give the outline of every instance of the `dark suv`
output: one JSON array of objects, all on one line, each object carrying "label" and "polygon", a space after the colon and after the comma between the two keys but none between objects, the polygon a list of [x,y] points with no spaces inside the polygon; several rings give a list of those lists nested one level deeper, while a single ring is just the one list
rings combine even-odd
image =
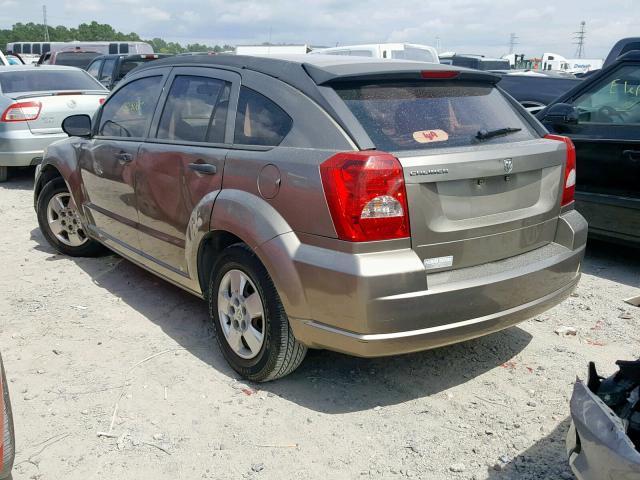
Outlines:
[{"label": "dark suv", "polygon": [[296,369],[308,348],[326,348],[366,357],[412,352],[469,339],[502,329],[547,309],[566,298],[578,282],[586,238],[586,222],[573,208],[575,161],[573,145],[568,138],[548,135],[546,130],[515,101],[495,87],[499,77],[483,72],[419,62],[313,55],[282,59],[220,55],[208,57],[177,57],[150,63],[134,71],[112,92],[93,120],[87,116],[68,116],[62,127],[73,137],[50,146],[36,176],[35,195],[38,220],[45,237],[57,250],[72,255],[93,255],[106,246],[173,283],[207,300],[221,349],[232,367],[249,379],[261,381],[280,377]]}]

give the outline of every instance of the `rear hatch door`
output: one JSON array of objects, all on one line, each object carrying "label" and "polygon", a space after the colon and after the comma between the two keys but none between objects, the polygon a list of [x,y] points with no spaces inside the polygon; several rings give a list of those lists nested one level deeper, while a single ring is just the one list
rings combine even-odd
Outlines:
[{"label": "rear hatch door", "polygon": [[478,265],[514,256],[545,245],[554,239],[560,207],[561,187],[566,156],[564,144],[543,138],[491,82],[451,80],[433,80],[417,82],[382,82],[361,84],[355,83],[338,87],[336,91],[359,121],[377,148],[395,154],[403,166],[407,191],[412,247],[424,263],[427,271],[440,271]]}]

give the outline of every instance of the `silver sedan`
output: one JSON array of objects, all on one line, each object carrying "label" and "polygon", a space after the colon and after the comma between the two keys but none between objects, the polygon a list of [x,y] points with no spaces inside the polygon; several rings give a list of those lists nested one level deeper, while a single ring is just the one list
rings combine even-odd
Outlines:
[{"label": "silver sedan", "polygon": [[109,92],[101,84],[86,72],[75,67],[24,65],[26,66],[4,66],[0,68],[0,181],[6,181],[9,168],[39,164],[46,147],[55,141],[67,137],[61,127],[62,122],[67,116],[75,114],[93,114],[104,100]]}]

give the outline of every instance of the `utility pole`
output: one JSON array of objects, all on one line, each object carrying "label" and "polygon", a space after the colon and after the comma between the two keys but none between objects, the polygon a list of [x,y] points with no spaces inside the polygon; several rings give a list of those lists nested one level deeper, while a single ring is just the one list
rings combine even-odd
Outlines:
[{"label": "utility pole", "polygon": [[576,58],[583,58],[585,52],[586,28],[586,22],[583,20],[580,24],[580,28],[578,32],[574,32],[574,37],[575,42],[572,42],[577,45],[576,54]]},{"label": "utility pole", "polygon": [[515,45],[517,45],[518,44],[517,39],[520,37],[517,37],[515,33],[511,33],[510,35],[509,46],[509,54],[515,53],[514,52]]},{"label": "utility pole", "polygon": [[48,29],[47,20],[47,15],[46,4],[42,6],[43,11],[43,15],[44,29],[45,39],[44,37],[45,42],[49,42],[50,40]]},{"label": "utility pole", "polygon": [[438,54],[441,48],[441,41],[440,36],[436,36],[435,39],[435,47]]}]

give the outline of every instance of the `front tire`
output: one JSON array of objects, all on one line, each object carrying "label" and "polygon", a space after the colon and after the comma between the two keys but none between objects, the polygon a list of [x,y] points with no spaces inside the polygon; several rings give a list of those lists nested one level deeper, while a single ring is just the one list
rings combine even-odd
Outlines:
[{"label": "front tire", "polygon": [[63,179],[58,177],[47,183],[42,189],[38,197],[37,206],[37,216],[40,229],[48,243],[59,252],[74,257],[92,257],[104,253],[105,249],[101,244],[87,236],[83,226],[80,221],[79,214]]},{"label": "front tire", "polygon": [[263,382],[283,377],[294,371],[304,359],[307,349],[295,339],[276,289],[267,271],[254,253],[245,244],[235,244],[223,250],[214,267],[209,284],[208,295],[209,313],[215,329],[217,342],[225,358],[232,368],[242,376],[252,381]]}]

